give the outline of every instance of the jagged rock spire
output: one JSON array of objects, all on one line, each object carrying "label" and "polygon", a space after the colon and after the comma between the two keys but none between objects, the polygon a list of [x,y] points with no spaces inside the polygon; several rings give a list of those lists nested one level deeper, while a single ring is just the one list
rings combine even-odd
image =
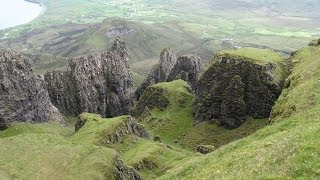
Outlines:
[{"label": "jagged rock spire", "polygon": [[125,43],[120,38],[116,38],[112,46],[109,51],[96,54],[91,54],[86,57],[82,57],[70,59],[68,67],[64,70],[52,71],[45,74],[45,80],[47,81],[49,93],[53,103],[58,107],[66,114],[77,115],[83,112],[88,112],[101,114],[104,117],[112,117],[124,114],[128,114],[130,109],[133,105],[133,83],[132,74],[128,62],[128,51]]},{"label": "jagged rock spire", "polygon": [[151,85],[158,84],[156,83],[162,82],[166,82],[168,78],[169,74],[176,63],[177,60],[174,51],[171,49],[165,49],[161,52],[160,57],[160,59],[158,64],[154,66],[148,76],[144,81],[137,89],[135,93],[136,98],[139,99],[142,94],[146,89],[148,87]]},{"label": "jagged rock spire", "polygon": [[33,72],[33,66],[32,62],[21,54],[11,50],[1,50],[0,51],[0,131],[8,127],[12,121],[25,122],[45,122],[51,120],[55,120],[61,122],[65,121],[59,112],[57,108],[52,105],[48,93],[46,89],[46,85],[42,78]]}]

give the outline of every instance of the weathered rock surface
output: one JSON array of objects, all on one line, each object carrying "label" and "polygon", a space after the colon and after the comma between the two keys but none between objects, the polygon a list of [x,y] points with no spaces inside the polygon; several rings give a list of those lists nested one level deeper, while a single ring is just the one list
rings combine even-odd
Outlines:
[{"label": "weathered rock surface", "polygon": [[119,143],[125,138],[129,136],[130,135],[136,135],[137,137],[149,139],[151,137],[150,136],[149,132],[145,129],[143,125],[137,123],[137,122],[133,117],[129,116],[124,122],[123,124],[119,124],[112,132],[104,133],[106,134],[101,134],[101,138],[99,138],[98,143],[102,145]]},{"label": "weathered rock surface", "polygon": [[221,113],[220,111],[222,121],[220,122],[222,126],[227,127],[239,127],[244,120],[246,115],[246,104],[244,100],[245,90],[244,92],[245,85],[242,81],[241,77],[237,74],[230,82],[229,84],[222,94]]},{"label": "weathered rock surface", "polygon": [[195,150],[197,151],[195,152],[198,152],[202,154],[207,154],[212,152],[216,150],[216,148],[214,146],[210,145],[198,145]]},{"label": "weathered rock surface", "polygon": [[199,57],[189,56],[183,56],[178,58],[177,62],[171,71],[167,80],[169,82],[174,80],[181,79],[189,83],[194,90],[195,90],[197,81],[202,70],[201,60]]},{"label": "weathered rock surface", "polygon": [[[277,99],[281,92],[286,73],[285,67],[281,61],[282,58],[272,52],[270,57],[276,57],[281,60],[275,61],[271,59],[267,61],[263,59],[263,61],[244,56],[240,56],[229,54],[220,54],[215,57],[215,61],[202,76],[197,84],[196,99],[196,112],[195,116],[196,122],[207,121],[216,121],[224,127],[228,129],[232,129],[237,127],[244,121],[246,116],[250,116],[257,119],[269,117],[272,107]],[[255,49],[254,52],[261,53]]]},{"label": "weathered rock surface", "polygon": [[146,170],[151,170],[156,168],[159,166],[156,163],[151,160],[147,159],[149,158],[144,158],[144,159],[137,163],[133,165],[134,169],[139,170],[137,171]]},{"label": "weathered rock surface", "polygon": [[160,60],[158,64],[154,66],[148,76],[144,81],[137,89],[135,93],[136,98],[139,99],[140,97],[147,88],[152,85],[156,84],[160,82],[166,82],[172,69],[176,63],[177,60],[174,51],[170,49],[165,49],[161,52],[160,56]]},{"label": "weathered rock surface", "polygon": [[120,158],[119,156],[116,160],[116,168],[115,179],[118,180],[139,180],[143,179],[141,177],[134,168],[126,166]]},{"label": "weathered rock surface", "polygon": [[126,44],[117,38],[109,51],[78,58],[70,59],[68,67],[64,70],[55,70],[45,74],[45,79],[48,84],[48,89],[51,100],[63,113],[73,115],[78,115],[84,112],[98,113],[105,117],[113,117],[128,113],[133,104],[133,82],[131,73],[128,62],[128,56]]},{"label": "weathered rock surface", "polygon": [[7,128],[12,121],[25,122],[31,122],[36,123],[45,122],[51,120],[55,120],[61,122],[65,121],[61,115],[56,107],[54,107],[50,100],[46,87],[45,81],[33,72],[33,66],[32,62],[21,54],[14,51],[6,50],[0,50],[0,130]]}]

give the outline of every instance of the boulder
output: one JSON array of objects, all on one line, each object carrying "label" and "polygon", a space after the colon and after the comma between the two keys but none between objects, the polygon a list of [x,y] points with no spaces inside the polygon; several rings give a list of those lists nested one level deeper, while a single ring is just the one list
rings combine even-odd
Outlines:
[{"label": "boulder", "polygon": [[64,122],[64,119],[57,109],[50,101],[49,95],[46,89],[46,83],[42,78],[34,73],[32,62],[20,53],[10,50],[0,50],[0,130],[7,128],[13,121],[22,122],[30,122],[35,123],[46,122],[50,120],[54,120],[60,122]]},{"label": "boulder", "polygon": [[196,152],[198,152],[202,154],[207,154],[212,152],[216,150],[216,148],[214,146],[210,145],[198,145],[196,148]]},{"label": "boulder", "polygon": [[56,70],[48,72],[44,76],[47,83],[50,97],[54,105],[56,105],[63,113],[76,116],[84,112],[88,112],[101,114],[104,117],[113,117],[125,114],[128,114],[133,105],[133,83],[132,74],[129,67],[128,60],[128,51],[125,42],[123,42],[117,37],[109,51],[95,54],[91,54],[86,57],[82,57],[70,59],[67,67],[63,70]]}]

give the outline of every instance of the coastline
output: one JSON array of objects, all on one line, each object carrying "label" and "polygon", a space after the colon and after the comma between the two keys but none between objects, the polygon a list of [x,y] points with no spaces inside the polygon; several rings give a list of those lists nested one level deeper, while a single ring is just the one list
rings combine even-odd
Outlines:
[{"label": "coastline", "polygon": [[30,23],[35,20],[41,16],[46,12],[47,8],[47,6],[40,0],[22,0],[23,2],[31,4],[34,6],[38,6],[39,10],[35,12],[33,16],[29,18],[24,21],[23,21],[16,23],[8,23],[8,25],[2,26],[0,27],[0,31],[2,31],[17,27],[18,26],[24,25]]},{"label": "coastline", "polygon": [[44,14],[47,8],[45,4],[40,0],[24,0],[24,1],[35,4],[40,5],[38,6],[42,7],[42,10],[37,17],[36,17],[32,20],[30,22],[36,19]]}]

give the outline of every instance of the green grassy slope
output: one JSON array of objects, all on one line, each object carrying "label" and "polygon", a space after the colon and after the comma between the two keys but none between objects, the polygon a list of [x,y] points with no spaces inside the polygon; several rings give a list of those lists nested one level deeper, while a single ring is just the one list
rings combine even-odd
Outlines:
[{"label": "green grassy slope", "polygon": [[146,126],[154,136],[159,136],[163,142],[170,144],[176,147],[181,147],[193,150],[198,145],[213,145],[217,148],[233,141],[249,135],[266,125],[267,119],[256,119],[248,118],[246,122],[237,129],[233,130],[227,130],[213,123],[204,122],[194,126],[194,121],[193,117],[194,109],[194,96],[190,91],[190,86],[185,82],[181,80],[177,80],[175,81],[156,84],[145,91],[137,105],[137,108],[149,97],[159,96],[159,94],[154,94],[155,90],[160,89],[164,89],[164,98],[169,100],[170,104],[167,108],[161,110],[158,108],[153,108],[149,107],[150,110],[141,115],[140,122]]},{"label": "green grassy slope", "polygon": [[115,150],[100,147],[89,144],[75,144],[66,140],[66,137],[71,135],[72,131],[68,128],[64,128],[57,124],[46,123],[44,124],[18,124],[14,125],[9,129],[0,133],[0,152],[2,155],[0,158],[0,177],[6,179],[89,179],[102,179],[115,177],[114,176],[116,169],[115,165],[114,165],[118,155]]},{"label": "green grassy slope", "polygon": [[[53,123],[33,124],[14,124],[7,130],[0,132],[0,154],[6,154],[0,157],[0,179],[41,179],[51,177],[55,179],[90,179],[94,178],[98,179],[113,178],[116,169],[114,164],[119,154],[125,163],[137,169],[144,179],[212,179],[217,178],[221,179],[284,178],[317,178],[320,174],[320,144],[318,140],[320,136],[320,120],[319,115],[320,107],[319,103],[320,99],[319,81],[320,75],[320,63],[319,59],[320,47],[307,47],[295,53],[291,59],[293,64],[292,73],[287,80],[287,87],[283,92],[273,109],[270,125],[262,128],[267,120],[260,120],[248,119],[242,126],[235,130],[226,130],[214,124],[203,123],[193,127],[193,106],[194,97],[185,81],[179,80],[168,83],[160,83],[151,87],[164,90],[164,98],[168,99],[170,105],[161,110],[157,108],[152,109],[141,116],[140,122],[150,129],[153,136],[159,136],[164,143],[139,138],[133,135],[128,136],[116,144],[100,144],[96,142],[107,132],[113,132],[128,117],[124,116],[108,119],[101,118],[97,115],[85,113],[81,117],[90,120],[75,134],[73,128],[65,127]],[[195,146],[200,144],[216,146],[217,150],[207,155],[201,155],[191,151]]]},{"label": "green grassy slope", "polygon": [[172,147],[162,143],[156,142],[152,140],[140,138],[132,134],[129,134],[124,137],[117,143],[106,143],[106,140],[110,133],[115,133],[119,132],[119,128],[124,125],[128,116],[123,116],[109,119],[103,118],[98,115],[87,113],[80,114],[81,119],[87,120],[86,124],[82,128],[67,139],[74,144],[82,144],[84,143],[93,144],[114,149],[119,153],[125,164],[129,165],[140,171],[140,173],[144,179],[148,179],[157,177],[166,173],[166,171],[178,165],[181,161],[185,161],[189,158],[199,156],[192,152]]},{"label": "green grassy slope", "polygon": [[320,137],[320,124],[319,111],[320,107],[319,103],[320,97],[319,91],[320,65],[319,57],[320,51],[320,47],[308,47],[299,51],[292,57],[293,65],[292,73],[288,79],[289,86],[282,94],[275,106],[273,113],[272,124],[247,137],[229,144],[204,157],[191,159],[188,163],[182,164],[178,167],[173,169],[169,173],[162,177],[164,179],[180,178],[191,179],[204,178],[202,179],[223,178],[233,179],[240,178],[316,178],[320,176],[320,144],[318,140]]}]

